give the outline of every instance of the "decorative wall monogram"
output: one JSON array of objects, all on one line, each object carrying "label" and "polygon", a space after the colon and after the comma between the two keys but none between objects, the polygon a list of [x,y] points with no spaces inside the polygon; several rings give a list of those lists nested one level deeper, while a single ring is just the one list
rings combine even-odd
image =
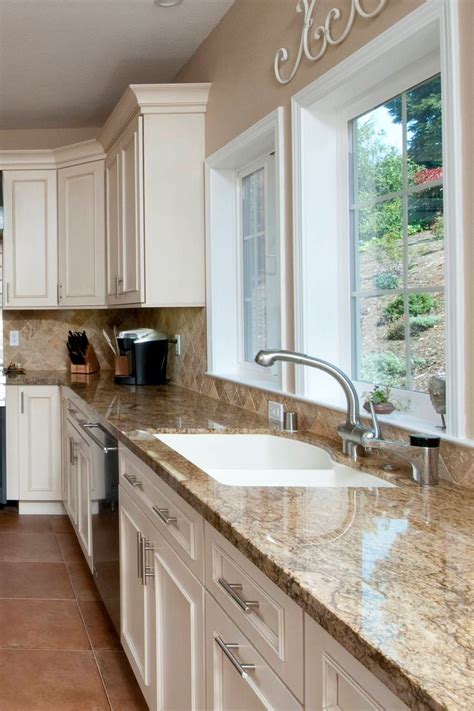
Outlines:
[{"label": "decorative wall monogram", "polygon": [[[386,5],[389,0],[380,0],[377,6],[370,13],[362,7],[363,0],[352,0],[349,16],[344,31],[336,38],[333,33],[333,22],[339,20],[342,14],[340,9],[332,7],[323,23],[317,26],[311,36],[311,30],[315,22],[313,16],[318,4],[318,0],[297,0],[296,10],[298,14],[304,13],[304,19],[301,39],[295,63],[291,72],[287,78],[283,78],[280,71],[281,67],[290,58],[287,48],[280,48],[275,55],[274,68],[276,78],[282,84],[288,84],[294,77],[298,70],[304,54],[308,60],[314,62],[320,59],[325,53],[329,45],[339,45],[346,39],[351,30],[357,15],[365,19],[370,19],[376,17]],[[318,51],[313,54],[310,47],[311,42],[316,42]]]}]

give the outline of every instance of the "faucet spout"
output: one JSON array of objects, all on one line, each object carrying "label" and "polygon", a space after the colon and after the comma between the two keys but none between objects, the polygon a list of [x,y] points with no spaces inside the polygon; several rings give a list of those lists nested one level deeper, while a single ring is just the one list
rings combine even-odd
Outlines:
[{"label": "faucet spout", "polygon": [[271,366],[277,361],[284,361],[316,368],[331,375],[341,386],[345,394],[347,405],[347,422],[350,424],[360,424],[360,415],[358,395],[352,382],[346,374],[336,366],[324,360],[304,354],[300,353],[282,350],[281,351],[261,350],[256,356],[255,361],[259,364],[265,367]]},{"label": "faucet spout", "polygon": [[295,352],[283,350],[261,350],[256,356],[255,361],[265,367],[269,367],[278,361],[290,362],[294,364],[305,365],[325,372],[333,377],[341,386],[345,394],[347,409],[346,422],[338,427],[338,431],[343,441],[343,452],[357,459],[357,446],[362,443],[362,437],[369,439],[374,436],[374,430],[361,424],[358,394],[350,378],[338,367],[322,359]]}]

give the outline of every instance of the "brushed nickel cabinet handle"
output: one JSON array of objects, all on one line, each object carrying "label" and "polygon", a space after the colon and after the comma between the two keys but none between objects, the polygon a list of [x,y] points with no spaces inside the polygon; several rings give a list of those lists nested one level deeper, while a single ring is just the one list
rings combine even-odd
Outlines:
[{"label": "brushed nickel cabinet handle", "polygon": [[20,397],[20,410],[21,414],[24,414],[24,403],[25,405],[24,397],[24,393],[22,390]]},{"label": "brushed nickel cabinet handle", "polygon": [[137,531],[137,577],[143,582],[143,572],[142,568],[143,560],[143,555],[142,550],[143,546],[142,539],[142,535],[140,531]]},{"label": "brushed nickel cabinet handle", "polygon": [[127,480],[129,484],[134,487],[142,488],[142,481],[138,480],[136,476],[125,473],[123,473],[123,477]]},{"label": "brushed nickel cabinet handle", "polygon": [[7,282],[6,287],[6,299],[7,305],[10,301],[10,284],[11,283]]},{"label": "brushed nickel cabinet handle", "polygon": [[248,601],[244,599],[238,595],[238,591],[242,591],[242,585],[235,583],[229,583],[223,578],[219,578],[218,582],[228,594],[236,603],[241,609],[247,613],[259,607],[259,601]]},{"label": "brushed nickel cabinet handle", "polygon": [[147,552],[155,550],[153,546],[148,539],[142,536],[142,584],[146,587],[149,578],[154,578],[154,572],[151,567],[147,563]]},{"label": "brushed nickel cabinet handle", "polygon": [[161,519],[166,525],[173,524],[177,524],[177,517],[173,516],[169,516],[169,508],[160,508],[156,506],[152,506],[153,510]]},{"label": "brushed nickel cabinet handle", "polygon": [[224,642],[220,636],[216,636],[215,639],[216,642],[224,654],[234,667],[240,675],[241,677],[245,679],[249,676],[248,671],[255,671],[255,664],[244,664],[240,663],[238,659],[234,655],[231,650],[239,650],[239,645],[235,643],[228,643]]}]

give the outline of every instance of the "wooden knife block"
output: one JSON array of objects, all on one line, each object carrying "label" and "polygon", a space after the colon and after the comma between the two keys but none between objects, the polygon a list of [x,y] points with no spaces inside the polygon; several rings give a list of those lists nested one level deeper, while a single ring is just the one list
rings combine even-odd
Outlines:
[{"label": "wooden knife block", "polygon": [[100,371],[100,366],[96,355],[92,345],[90,343],[85,354],[86,363],[79,365],[71,363],[70,366],[72,374],[81,374],[88,375]]}]

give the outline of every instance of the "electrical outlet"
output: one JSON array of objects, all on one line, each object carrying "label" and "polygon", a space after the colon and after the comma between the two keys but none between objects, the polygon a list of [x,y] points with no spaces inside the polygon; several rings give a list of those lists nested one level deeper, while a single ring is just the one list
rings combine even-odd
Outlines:
[{"label": "electrical outlet", "polygon": [[283,404],[273,401],[268,401],[268,417],[271,421],[279,423],[283,423],[284,409]]},{"label": "electrical outlet", "polygon": [[20,332],[17,330],[10,330],[9,337],[9,342],[10,346],[14,347],[18,347],[20,344]]},{"label": "electrical outlet", "polygon": [[174,336],[175,344],[175,354],[176,356],[180,356],[181,354],[181,336],[178,334]]}]

